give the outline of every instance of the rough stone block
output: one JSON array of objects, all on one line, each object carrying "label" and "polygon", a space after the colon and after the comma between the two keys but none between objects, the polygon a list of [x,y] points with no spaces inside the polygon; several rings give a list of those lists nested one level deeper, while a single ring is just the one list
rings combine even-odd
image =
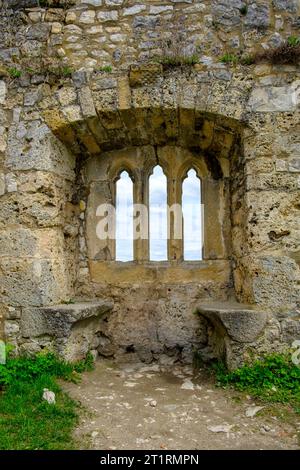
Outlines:
[{"label": "rough stone block", "polygon": [[4,174],[0,174],[0,196],[4,195],[5,191],[5,176]]},{"label": "rough stone block", "polygon": [[248,6],[248,10],[246,15],[245,22],[246,27],[251,28],[260,29],[264,29],[268,27],[270,23],[270,8],[268,4],[260,2],[253,2]]},{"label": "rough stone block", "polygon": [[214,324],[221,334],[226,334],[233,340],[242,343],[253,342],[262,332],[266,324],[267,316],[265,312],[258,310],[253,306],[232,303],[232,304],[225,302],[221,304],[216,303],[200,305],[198,308],[198,312]]},{"label": "rough stone block", "polygon": [[216,303],[200,304],[197,309],[198,313],[208,321],[208,346],[202,351],[203,359],[209,359],[216,358],[220,360],[224,360],[228,368],[233,369],[242,365],[247,355],[247,350],[250,350],[264,338],[264,333],[267,323],[268,315],[267,313],[252,306],[227,302],[221,303]]},{"label": "rough stone block", "polygon": [[21,333],[24,338],[34,339],[40,337],[50,337],[54,350],[67,360],[72,361],[83,359],[89,351],[94,345],[95,337],[102,329],[101,318],[108,315],[114,305],[110,301],[98,300],[84,303],[65,304],[42,308],[27,308],[23,309],[21,320]]},{"label": "rough stone block", "polygon": [[148,65],[136,66],[131,66],[129,76],[129,82],[131,87],[141,86],[145,86],[155,82],[158,78],[159,75],[162,71],[162,66],[159,64],[146,64]]},{"label": "rough stone block", "polygon": [[58,229],[44,229],[32,230],[25,228],[10,228],[12,229],[0,230],[0,257],[16,257],[21,258],[25,257],[30,258],[50,258],[64,256],[64,240],[62,231]]},{"label": "rough stone block", "polygon": [[6,84],[5,82],[1,80],[0,83],[0,104],[4,104],[6,96],[7,89],[6,88]]},{"label": "rough stone block", "polygon": [[85,86],[80,89],[79,94],[79,100],[81,108],[82,113],[85,118],[89,117],[93,117],[97,116],[97,115],[94,104],[91,91],[89,87]]},{"label": "rough stone block", "polygon": [[6,258],[0,258],[0,295],[5,303],[12,306],[38,306],[56,303],[72,296],[72,292],[69,283],[68,269],[64,259],[54,259],[50,260],[46,259]]},{"label": "rough stone block", "polygon": [[254,88],[251,94],[248,105],[249,109],[255,112],[291,112],[296,110],[297,104],[299,101],[299,93],[296,92],[299,86],[299,81],[295,81],[293,84],[280,87],[271,87],[273,86],[258,88]]},{"label": "rough stone block", "polygon": [[273,0],[273,2],[274,8],[275,8],[280,11],[286,11],[292,13],[296,13],[298,8],[299,8],[299,4],[298,0]]},{"label": "rough stone block", "polygon": [[8,139],[7,156],[6,163],[9,168],[16,170],[40,170],[51,171],[57,174],[73,179],[73,171],[75,164],[74,157],[58,139],[54,136],[46,125],[36,121],[27,123],[21,122],[11,127],[9,132]]}]

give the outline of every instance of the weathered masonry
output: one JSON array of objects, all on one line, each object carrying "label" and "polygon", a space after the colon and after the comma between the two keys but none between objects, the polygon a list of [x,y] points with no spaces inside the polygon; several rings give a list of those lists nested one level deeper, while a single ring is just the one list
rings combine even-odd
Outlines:
[{"label": "weathered masonry", "polygon": [[[295,65],[225,65],[219,58],[226,53],[247,55],[276,46],[288,37],[300,35],[300,6],[297,0],[250,1],[230,0],[141,1],[109,0],[67,1],[1,0],[0,67],[0,338],[15,345],[17,353],[35,352],[47,347],[70,359],[81,358],[89,349],[111,358],[126,354],[148,362],[167,356],[190,362],[196,350],[206,359],[223,356],[231,368],[238,365],[253,352],[257,354],[289,348],[295,339],[300,339],[299,286],[300,93],[300,69]],[[202,260],[184,261],[182,242],[170,235],[166,261],[149,261],[149,243],[142,238],[134,241],[134,260],[126,262],[116,261],[114,241],[97,238],[98,205],[115,203],[115,185],[122,171],[127,171],[133,182],[135,203],[147,204],[149,176],[156,165],[161,165],[167,180],[167,198],[170,205],[181,202],[183,180],[190,169],[194,169],[201,181],[201,195],[204,211]],[[164,67],[155,60],[175,44],[186,57],[198,57],[197,63],[179,67]]]}]

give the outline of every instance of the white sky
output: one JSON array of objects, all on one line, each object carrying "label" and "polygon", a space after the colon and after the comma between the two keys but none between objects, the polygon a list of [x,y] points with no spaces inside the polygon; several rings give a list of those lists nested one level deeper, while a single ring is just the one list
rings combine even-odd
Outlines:
[{"label": "white sky", "polygon": [[116,186],[116,260],[123,261],[129,261],[133,260],[133,183],[127,172],[123,171],[121,174]]},{"label": "white sky", "polygon": [[[167,180],[160,166],[156,166],[152,174],[149,179],[149,206],[150,260],[157,261],[167,260],[167,236],[168,232],[167,221]],[[184,260],[198,260],[202,258],[201,219],[201,192],[200,181],[194,170],[190,170],[186,178],[183,183],[182,192],[182,206],[184,221]],[[133,260],[133,184],[127,172],[123,171],[117,183],[116,226],[116,259],[120,261],[128,261]]]},{"label": "white sky", "polygon": [[149,219],[150,253],[150,260],[157,261],[167,260],[167,239],[168,235],[167,218],[167,179],[160,166],[156,166],[154,169],[152,174],[149,179]]},{"label": "white sky", "polygon": [[202,259],[202,244],[201,209],[201,184],[200,180],[197,176],[195,170],[191,169],[188,173],[187,178],[183,181],[182,192],[182,207],[184,223],[184,260],[198,260]]}]

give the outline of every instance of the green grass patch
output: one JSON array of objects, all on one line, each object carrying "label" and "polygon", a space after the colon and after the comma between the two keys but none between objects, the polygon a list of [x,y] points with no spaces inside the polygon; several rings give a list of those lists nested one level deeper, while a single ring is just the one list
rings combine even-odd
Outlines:
[{"label": "green grass patch", "polygon": [[[86,360],[73,364],[60,360],[53,354],[41,354],[31,358],[25,357],[14,358],[8,357],[6,365],[0,365],[0,450],[23,450],[27,449],[32,450],[40,449],[45,450],[75,449],[76,445],[72,436],[72,432],[78,421],[78,404],[62,391],[56,380],[58,378],[75,381],[79,380],[81,372],[92,369],[92,358],[89,354]],[[56,393],[56,403],[49,405],[42,397],[44,387]]]},{"label": "green grass patch", "polygon": [[236,370],[229,372],[223,364],[219,363],[213,366],[216,374],[217,384],[221,386],[232,386],[237,390],[246,392],[258,399],[265,402],[289,404],[293,406],[296,412],[300,412],[300,367],[292,363],[291,358],[287,355],[277,354],[273,354],[264,357],[260,360],[256,360]]},{"label": "green grass patch", "polygon": [[58,67],[57,72],[58,76],[65,77],[71,77],[73,72],[73,70],[72,68],[67,66],[62,66],[64,67]]},{"label": "green grass patch", "polygon": [[239,62],[239,58],[236,55],[228,53],[225,53],[224,55],[220,57],[220,62],[224,63],[225,64],[231,64],[235,65]]},{"label": "green grass patch", "polygon": [[11,78],[20,78],[22,74],[22,71],[14,67],[12,67],[8,69],[8,72]]},{"label": "green grass patch", "polygon": [[97,70],[97,71],[102,72],[111,73],[112,71],[112,67],[111,65],[107,65],[105,66],[99,67]]},{"label": "green grass patch", "polygon": [[253,65],[255,63],[255,59],[254,56],[250,55],[246,55],[246,56],[241,57],[240,62],[243,65]]},{"label": "green grass patch", "polygon": [[300,37],[296,36],[289,36],[287,40],[288,45],[292,47],[294,47],[299,46],[300,42]]}]

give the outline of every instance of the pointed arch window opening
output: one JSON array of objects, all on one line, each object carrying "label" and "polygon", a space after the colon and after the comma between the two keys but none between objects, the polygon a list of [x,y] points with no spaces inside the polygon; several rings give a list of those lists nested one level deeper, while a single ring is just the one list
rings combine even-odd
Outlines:
[{"label": "pointed arch window opening", "polygon": [[183,224],[183,259],[187,261],[198,261],[203,259],[203,216],[201,194],[201,181],[193,167],[187,173],[186,177],[183,181],[182,186],[182,202]]},{"label": "pointed arch window opening", "polygon": [[168,228],[167,185],[167,178],[162,169],[158,164],[154,168],[152,173],[149,178],[149,255],[150,261],[164,261],[168,260]]},{"label": "pointed arch window opening", "polygon": [[128,172],[125,170],[120,173],[119,179],[116,182],[116,223],[115,246],[115,257],[116,261],[126,262],[134,260],[133,229],[134,231],[133,222],[133,182]]}]

